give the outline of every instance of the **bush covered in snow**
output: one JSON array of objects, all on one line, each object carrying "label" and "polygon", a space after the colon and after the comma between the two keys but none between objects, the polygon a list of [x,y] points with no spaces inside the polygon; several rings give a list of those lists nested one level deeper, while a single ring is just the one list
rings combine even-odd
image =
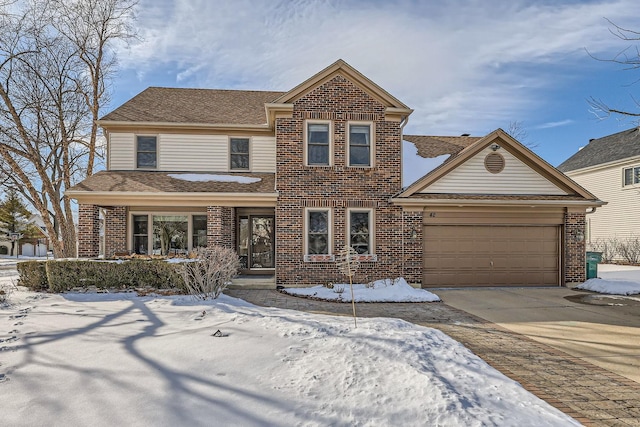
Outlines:
[{"label": "bush covered in snow", "polygon": [[199,299],[216,299],[226,288],[233,278],[237,275],[240,265],[240,261],[236,252],[230,249],[218,246],[208,248],[201,248],[197,250],[197,259],[190,262],[181,263],[181,272],[187,291],[192,295]]}]

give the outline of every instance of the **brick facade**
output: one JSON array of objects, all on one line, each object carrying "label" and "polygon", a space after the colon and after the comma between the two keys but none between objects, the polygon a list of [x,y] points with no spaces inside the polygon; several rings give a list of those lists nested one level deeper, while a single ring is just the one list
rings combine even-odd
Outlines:
[{"label": "brick facade", "polygon": [[98,206],[94,205],[80,204],[78,210],[78,256],[86,258],[96,258],[99,254],[99,231],[100,227],[99,210]]},{"label": "brick facade", "polygon": [[209,206],[207,209],[207,246],[221,246],[235,250],[235,210],[229,207]]},{"label": "brick facade", "polygon": [[108,258],[112,257],[118,253],[123,253],[127,252],[127,208],[124,206],[117,206],[106,209],[105,214],[105,257]]},{"label": "brick facade", "polygon": [[[403,213],[404,234],[403,253],[403,277],[410,283],[422,283],[423,253],[423,243],[422,239],[423,231],[423,211],[408,211]],[[415,230],[415,238],[413,235]]]},{"label": "brick facade", "polygon": [[[401,190],[401,137],[400,122],[385,120],[385,106],[345,78],[338,75],[315,88],[294,102],[292,118],[276,118],[277,176],[278,201],[276,209],[276,280],[279,285],[290,286],[319,284],[346,280],[338,271],[335,262],[304,262],[304,229],[305,207],[326,207],[332,211],[332,253],[336,254],[347,242],[346,216],[349,208],[372,209],[375,221],[374,248],[377,262],[362,262],[354,279],[359,282],[402,275],[402,249],[399,242],[403,241],[402,208],[389,204],[389,197]],[[330,120],[332,124],[332,139],[333,147],[332,166],[304,166],[304,136],[306,120]],[[349,167],[347,163],[347,134],[349,121],[372,123],[372,139],[373,163],[371,168]]]},{"label": "brick facade", "polygon": [[584,212],[572,212],[570,211],[565,214],[564,231],[565,250],[564,251],[564,282],[569,284],[583,282],[586,280],[586,264],[585,227],[586,221]]}]

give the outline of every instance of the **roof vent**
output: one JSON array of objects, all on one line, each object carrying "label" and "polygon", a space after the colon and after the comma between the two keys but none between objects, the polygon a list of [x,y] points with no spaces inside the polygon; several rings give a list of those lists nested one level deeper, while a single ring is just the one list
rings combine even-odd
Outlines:
[{"label": "roof vent", "polygon": [[504,169],[505,165],[505,161],[504,157],[500,154],[494,152],[487,155],[484,162],[485,167],[490,173],[495,174],[500,173]]},{"label": "roof vent", "polygon": [[468,133],[464,133],[460,135],[463,137],[468,137],[471,135]]},{"label": "roof vent", "polygon": [[590,138],[589,141],[590,142],[594,141],[596,139],[594,138]]}]

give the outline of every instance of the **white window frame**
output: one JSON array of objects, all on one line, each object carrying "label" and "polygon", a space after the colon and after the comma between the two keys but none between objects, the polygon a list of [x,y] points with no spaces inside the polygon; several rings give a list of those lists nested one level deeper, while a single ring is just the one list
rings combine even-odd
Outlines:
[{"label": "white window frame", "polygon": [[[633,165],[635,166],[624,167],[622,170],[622,188],[636,188],[640,183],[640,165]],[[633,182],[629,184],[626,183],[626,171],[631,170],[632,175],[631,177]]]},{"label": "white window frame", "polygon": [[[333,166],[333,152],[334,154],[333,145],[333,125],[332,121],[328,120],[305,120],[304,125],[304,162],[305,166],[314,167],[329,167]],[[309,151],[309,125],[313,125],[316,124],[324,124],[328,125],[328,164],[310,164],[308,155]]]},{"label": "white window frame", "polygon": [[[305,208],[304,213],[304,235],[303,242],[304,262],[330,262],[335,261],[335,256],[333,253],[333,209],[329,208]],[[327,234],[328,254],[312,254],[308,253],[309,237],[309,214],[312,212],[327,212]]]},{"label": "white window frame", "polygon": [[[348,121],[346,125],[346,148],[347,166],[355,168],[374,168],[375,150],[375,130],[374,123],[370,121]],[[369,126],[369,165],[353,165],[351,161],[351,126]]]},{"label": "white window frame", "polygon": [[[253,142],[251,137],[245,136],[229,136],[228,143],[228,170],[232,172],[235,171],[248,172],[252,170],[252,148]],[[234,153],[232,151],[232,139],[240,139],[248,141],[248,153],[247,151],[248,159],[248,169],[232,168],[232,163],[231,158]]]},{"label": "white window frame", "polygon": [[362,261],[377,261],[376,251],[375,226],[375,209],[359,208],[348,208],[346,211],[346,239],[350,248],[352,246],[351,237],[351,213],[363,213],[365,212],[369,214],[369,254],[360,254],[358,258]]},{"label": "white window frame", "polygon": [[[159,135],[155,134],[135,134],[135,152],[134,157],[135,169],[140,170],[159,170],[160,156],[159,154],[160,150],[160,140]],[[155,167],[146,166],[142,166],[142,167],[138,165],[138,152],[139,154],[138,145],[138,139],[141,137],[154,137],[156,145],[155,148]]]},{"label": "white window frame", "polygon": [[207,216],[207,212],[187,211],[136,211],[131,211],[128,213],[127,236],[127,250],[132,254],[134,249],[133,242],[133,216],[138,215],[147,215],[147,221],[148,232],[147,239],[147,255],[151,255],[153,252],[153,216],[186,216],[188,225],[187,230],[187,252],[193,251],[193,215]]}]

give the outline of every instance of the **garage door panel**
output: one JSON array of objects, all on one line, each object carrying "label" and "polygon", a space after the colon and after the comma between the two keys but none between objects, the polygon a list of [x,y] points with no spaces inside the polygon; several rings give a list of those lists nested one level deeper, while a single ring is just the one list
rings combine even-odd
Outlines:
[{"label": "garage door panel", "polygon": [[559,284],[559,247],[560,230],[559,226],[517,226],[489,225],[473,226],[429,225],[424,227],[424,262],[423,287],[444,286],[534,286]]}]

